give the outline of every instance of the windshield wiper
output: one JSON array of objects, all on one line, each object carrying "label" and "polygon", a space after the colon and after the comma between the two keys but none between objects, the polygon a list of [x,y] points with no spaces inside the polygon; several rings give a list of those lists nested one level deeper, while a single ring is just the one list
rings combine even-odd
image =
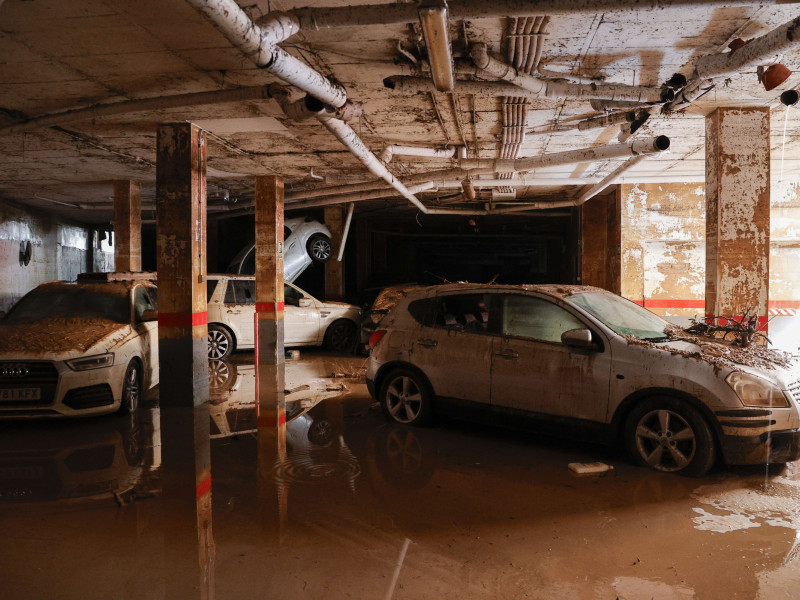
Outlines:
[{"label": "windshield wiper", "polygon": [[649,337],[643,338],[645,341],[658,343],[661,342],[665,342],[670,340],[671,338],[668,336],[661,336],[657,337]]}]

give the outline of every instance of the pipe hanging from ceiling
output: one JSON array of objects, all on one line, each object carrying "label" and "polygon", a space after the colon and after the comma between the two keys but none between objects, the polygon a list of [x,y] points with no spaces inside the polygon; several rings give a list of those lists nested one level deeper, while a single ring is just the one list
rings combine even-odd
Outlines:
[{"label": "pipe hanging from ceiling", "polygon": [[561,98],[578,98],[632,101],[644,103],[661,103],[674,99],[674,92],[669,87],[657,88],[619,84],[576,84],[555,80],[546,80],[521,72],[513,66],[502,62],[489,56],[486,44],[478,43],[471,46],[470,54],[478,69],[486,75],[504,80],[529,91],[540,97]]},{"label": "pipe hanging from ceiling", "polygon": [[388,164],[392,160],[395,155],[435,158],[452,158],[456,156],[458,151],[457,147],[444,148],[408,146],[392,144],[385,147],[379,156],[380,160]]}]

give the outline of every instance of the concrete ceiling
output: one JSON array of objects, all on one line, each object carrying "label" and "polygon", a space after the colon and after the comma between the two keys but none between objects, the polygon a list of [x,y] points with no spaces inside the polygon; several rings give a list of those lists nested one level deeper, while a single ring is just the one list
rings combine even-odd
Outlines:
[{"label": "concrete ceiling", "polygon": [[[296,122],[287,119],[274,100],[262,100],[137,112],[83,120],[0,135],[0,198],[48,210],[85,222],[106,222],[110,219],[113,179],[141,180],[145,205],[154,199],[156,126],[161,122],[193,121],[209,132],[208,172],[210,204],[222,204],[225,193],[242,203],[252,198],[253,175],[281,174],[289,192],[376,179],[316,121]],[[183,0],[8,0],[0,3],[0,127],[40,115],[102,103],[272,83],[278,80],[243,57],[217,29]],[[349,98],[363,103],[364,114],[349,123],[376,155],[388,144],[467,147],[469,157],[499,158],[502,129],[502,99],[461,93],[402,95],[383,86],[384,78],[394,75],[428,75],[397,49],[422,59],[425,52],[418,23],[302,31],[281,45],[284,49],[345,86]],[[675,73],[691,76],[694,58],[724,51],[733,37],[755,38],[800,15],[800,4],[719,8],[699,5],[675,8],[553,15],[547,27],[540,66],[572,77],[574,81],[660,86]],[[769,93],[764,90],[752,68],[716,81],[713,89],[681,112],[652,116],[634,136],[668,135],[671,140],[671,152],[644,160],[618,180],[628,182],[704,181],[704,117],[717,106],[771,106],[774,178],[780,169],[782,154],[784,177],[794,177],[800,168],[799,109],[790,110],[785,147],[783,143],[786,108],[777,100],[781,92],[800,84],[797,74]],[[543,184],[517,189],[517,199],[563,199],[614,170],[623,158],[540,169],[532,172]],[[620,125],[585,130],[527,134],[517,156],[522,157],[616,143]],[[467,43],[485,42],[496,56],[504,56],[509,18],[451,20],[451,38],[456,61],[467,60]],[[527,129],[597,114],[585,99],[531,99],[527,116]],[[401,179],[417,173],[457,166],[455,160],[399,157],[388,166]],[[240,3],[251,16],[303,6],[361,4],[357,2],[249,1]],[[778,57],[790,70],[800,70],[799,49]],[[427,201],[436,202],[437,192],[428,192]],[[455,191],[438,191],[439,200]]]}]

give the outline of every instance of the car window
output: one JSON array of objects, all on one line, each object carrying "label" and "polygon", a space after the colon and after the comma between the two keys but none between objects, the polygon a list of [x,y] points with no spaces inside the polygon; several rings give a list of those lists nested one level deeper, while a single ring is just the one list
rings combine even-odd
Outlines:
[{"label": "car window", "polygon": [[417,322],[423,325],[429,326],[434,324],[434,317],[437,300],[436,298],[422,298],[409,303],[408,307],[408,311]]},{"label": "car window", "polygon": [[299,300],[305,296],[298,290],[286,284],[284,286],[284,301],[286,305],[299,306]]},{"label": "car window", "polygon": [[214,293],[219,282],[218,280],[207,280],[207,302],[209,302]]},{"label": "car window", "polygon": [[106,284],[88,285],[49,285],[45,284],[31,291],[16,304],[4,319],[5,323],[33,321],[46,318],[107,319],[120,323],[130,323],[131,316],[130,301],[130,290],[124,287]]},{"label": "car window", "polygon": [[255,304],[255,280],[229,280],[224,300],[226,304]]},{"label": "car window", "polygon": [[292,231],[292,230],[285,226],[284,227],[284,240],[288,238],[291,235]]},{"label": "car window", "polygon": [[520,295],[503,295],[503,301],[502,334],[506,335],[530,338],[550,342],[561,342],[561,336],[565,331],[587,327],[580,320],[556,304],[540,298]]},{"label": "car window", "polygon": [[430,317],[434,326],[462,329],[466,331],[485,333],[497,331],[493,324],[495,320],[490,309],[491,305],[491,294],[455,294],[457,295],[440,296],[436,298],[436,303],[433,313]]},{"label": "car window", "polygon": [[157,303],[151,297],[150,292],[151,290],[142,286],[135,289],[134,306],[135,315],[136,319],[140,319],[146,310],[157,310]]}]

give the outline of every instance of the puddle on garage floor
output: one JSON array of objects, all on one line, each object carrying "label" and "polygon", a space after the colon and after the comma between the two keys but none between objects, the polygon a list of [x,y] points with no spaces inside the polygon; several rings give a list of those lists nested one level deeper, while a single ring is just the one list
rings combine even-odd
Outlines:
[{"label": "puddle on garage floor", "polygon": [[[168,502],[162,462],[170,441],[162,439],[162,415],[154,402],[133,419],[118,416],[71,422],[0,424],[0,572],[3,598],[181,598],[438,599],[463,598],[620,599],[793,598],[800,583],[800,470],[791,465],[764,485],[763,469],[719,469],[702,481],[662,475],[631,466],[617,450],[456,423],[418,429],[389,425],[370,401],[361,380],[365,359],[308,353],[286,365],[286,428],[259,431],[254,406],[255,377],[251,354],[237,355],[234,361],[213,365],[208,409],[212,484],[208,507],[191,473],[181,499]],[[600,476],[572,476],[568,462],[609,462],[615,469]]]}]

